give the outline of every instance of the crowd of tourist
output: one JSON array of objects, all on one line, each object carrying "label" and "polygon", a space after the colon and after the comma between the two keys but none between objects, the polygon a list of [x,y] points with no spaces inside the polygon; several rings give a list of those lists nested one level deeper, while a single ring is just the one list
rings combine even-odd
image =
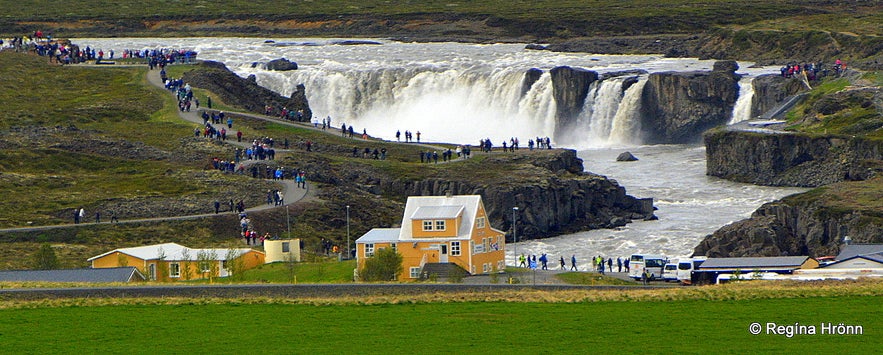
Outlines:
[{"label": "crowd of tourist", "polygon": [[807,79],[812,81],[826,77],[833,71],[833,75],[840,76],[846,69],[846,64],[837,58],[829,71],[828,67],[823,62],[813,63],[805,63],[801,64],[797,63],[789,64],[780,68],[781,77],[790,78],[800,75],[806,75]]},{"label": "crowd of tourist", "polygon": [[[607,272],[614,272],[614,262],[617,267],[616,272],[620,273],[624,272],[628,273],[630,270],[629,258],[624,258],[618,257],[615,261],[611,257],[605,258],[599,255],[591,258],[589,266],[582,269],[585,271],[594,271],[604,275]],[[523,267],[533,269],[550,270],[549,264],[551,261],[547,254],[542,253],[539,258],[535,255],[528,255],[522,254],[517,257],[516,264],[517,267]],[[570,257],[570,271],[579,271],[577,260],[575,254]],[[559,259],[559,269],[564,270],[568,270],[565,256],[561,255]]]}]

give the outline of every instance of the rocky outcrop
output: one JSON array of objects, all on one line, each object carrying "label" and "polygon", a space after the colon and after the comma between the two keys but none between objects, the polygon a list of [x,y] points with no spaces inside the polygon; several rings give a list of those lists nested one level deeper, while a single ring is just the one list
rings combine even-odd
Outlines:
[{"label": "rocky outcrop", "polygon": [[802,134],[782,132],[763,133],[740,131],[720,130],[705,134],[707,175],[743,182],[761,185],[815,187],[847,180],[866,180],[878,174],[881,170],[881,160],[883,160],[883,143],[858,137],[812,136]]},{"label": "rocky outcrop", "polygon": [[202,88],[215,93],[225,102],[234,102],[241,107],[251,112],[263,114],[267,105],[280,108],[285,107],[290,110],[303,111],[302,121],[311,121],[312,115],[305,93],[304,85],[299,85],[289,98],[282,96],[273,91],[258,85],[254,77],[246,78],[240,77],[231,71],[222,63],[210,61],[203,61],[196,69],[185,72],[182,78],[186,82],[194,86]]},{"label": "rocky outcrop", "polygon": [[561,132],[565,131],[574,124],[578,116],[582,110],[591,84],[599,79],[598,73],[584,69],[564,66],[554,68],[550,71],[553,89],[553,94],[557,107],[557,119],[555,132]]},{"label": "rocky outcrop", "polygon": [[705,130],[727,123],[731,115],[738,93],[738,83],[740,76],[735,74],[736,64],[731,61],[723,61],[715,64],[715,69],[711,72],[667,72],[650,74],[642,93],[641,116],[641,125],[646,143],[695,143]]},{"label": "rocky outcrop", "polygon": [[314,181],[350,186],[375,196],[383,196],[402,201],[408,196],[444,195],[449,192],[453,194],[478,194],[482,196],[492,225],[501,230],[510,232],[512,207],[519,206],[518,229],[519,239],[528,239],[550,237],[564,233],[590,229],[619,227],[635,219],[642,220],[655,219],[652,199],[640,199],[627,195],[625,189],[614,181],[598,175],[584,173],[582,161],[573,150],[556,149],[536,151],[530,154],[518,154],[488,157],[482,162],[483,178],[477,178],[475,174],[460,175],[452,171],[418,178],[395,177],[365,165],[352,164],[338,170],[328,164],[303,165],[307,171],[316,171]]},{"label": "rocky outcrop", "polygon": [[748,219],[725,226],[707,237],[695,248],[694,255],[703,255],[711,257],[725,257],[803,255],[815,257],[838,254],[845,236],[849,236],[856,243],[883,243],[883,220],[878,212],[847,209],[826,205],[826,199],[819,199],[820,192],[816,191],[805,194],[797,195],[763,205]]},{"label": "rocky outcrop", "polygon": [[494,184],[479,184],[463,181],[452,181],[444,179],[434,179],[414,181],[381,181],[381,189],[385,192],[404,196],[419,195],[442,195],[449,191],[455,194],[482,194],[491,224],[505,231],[511,230],[511,213],[514,206],[519,206],[518,233],[519,239],[531,239],[549,237],[568,232],[581,230],[620,227],[635,219],[641,220],[653,219],[652,199],[638,199],[626,194],[625,189],[612,181],[598,175],[582,175],[570,177],[550,176],[542,180],[540,184],[520,185]]},{"label": "rocky outcrop", "polygon": [[751,117],[757,117],[778,106],[791,96],[804,92],[808,90],[802,81],[796,78],[786,78],[780,75],[761,75],[753,79],[752,83],[754,94],[752,98],[751,111]]},{"label": "rocky outcrop", "polygon": [[543,73],[541,69],[536,68],[532,68],[525,72],[524,77],[522,83],[521,94],[521,98],[530,90],[534,83],[539,80]]},{"label": "rocky outcrop", "polygon": [[277,71],[284,71],[297,70],[298,66],[296,62],[292,62],[285,58],[279,58],[281,59],[270,60],[266,65],[266,70]]}]

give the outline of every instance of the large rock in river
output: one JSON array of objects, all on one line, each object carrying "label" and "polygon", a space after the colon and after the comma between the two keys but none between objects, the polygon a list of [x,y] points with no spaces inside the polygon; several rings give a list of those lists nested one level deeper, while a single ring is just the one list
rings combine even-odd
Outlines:
[{"label": "large rock in river", "polygon": [[289,61],[285,58],[282,58],[269,61],[266,66],[267,70],[276,71],[283,71],[298,70],[298,65],[294,62]]}]

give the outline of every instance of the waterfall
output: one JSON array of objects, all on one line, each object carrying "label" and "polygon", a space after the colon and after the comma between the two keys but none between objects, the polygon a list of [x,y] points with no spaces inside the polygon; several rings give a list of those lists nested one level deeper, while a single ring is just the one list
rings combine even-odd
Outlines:
[{"label": "waterfall", "polygon": [[562,144],[582,148],[592,148],[636,144],[640,144],[639,119],[641,92],[647,80],[640,80],[623,92],[623,83],[630,77],[614,77],[595,82],[591,86],[580,115],[577,119],[576,125],[565,132],[556,132],[556,138]]},{"label": "waterfall", "polygon": [[641,132],[640,119],[641,99],[644,86],[647,82],[646,78],[641,78],[645,80],[640,80],[632,85],[625,91],[623,99],[613,121],[612,129],[608,143],[620,145],[636,145],[641,143],[640,138]]},{"label": "waterfall", "polygon": [[553,136],[556,112],[552,92],[550,75],[546,71],[522,97],[521,90],[525,70],[510,68],[491,68],[481,67],[461,69],[424,66],[411,68],[396,68],[364,71],[353,68],[333,71],[323,70],[301,70],[285,73],[255,71],[259,84],[281,93],[289,93],[301,82],[307,87],[307,96],[313,113],[320,117],[331,116],[335,127],[343,123],[354,126],[358,132],[365,128],[370,135],[391,139],[397,130],[419,132],[423,141],[477,144],[480,139],[490,138],[496,146],[513,136],[526,143],[528,137]]},{"label": "waterfall", "polygon": [[739,95],[733,109],[732,117],[728,123],[730,125],[747,120],[751,119],[752,103],[754,94],[753,81],[753,77],[743,76],[739,82]]},{"label": "waterfall", "polygon": [[[319,117],[332,116],[334,128],[344,123],[359,132],[365,129],[369,135],[393,140],[396,131],[420,131],[423,142],[446,142],[476,145],[480,139],[489,138],[496,146],[514,136],[524,142],[533,137],[551,137],[556,145],[583,149],[641,144],[640,117],[641,92],[646,82],[646,76],[637,77],[638,81],[623,91],[623,85],[635,76],[611,77],[592,83],[580,114],[571,125],[556,131],[556,107],[550,73],[546,70],[523,96],[521,91],[526,69],[519,68],[480,66],[454,68],[425,64],[419,66],[361,70],[350,66],[311,68],[288,72],[275,72],[252,70],[261,85],[282,93],[289,93],[301,82],[307,87],[307,96],[314,115]],[[733,115],[733,121],[747,119],[753,92],[750,78],[740,80],[740,93]],[[238,68],[247,75],[249,69]]]}]

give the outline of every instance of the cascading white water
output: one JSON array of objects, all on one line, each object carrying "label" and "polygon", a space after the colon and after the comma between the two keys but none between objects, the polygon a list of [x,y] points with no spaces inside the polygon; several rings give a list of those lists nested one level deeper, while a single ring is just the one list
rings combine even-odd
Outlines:
[{"label": "cascading white water", "polygon": [[390,138],[398,130],[421,131],[422,141],[442,141],[477,144],[479,139],[490,138],[497,144],[511,137],[553,136],[555,112],[549,73],[544,73],[522,97],[521,90],[525,71],[519,69],[478,67],[463,69],[425,66],[406,69],[397,68],[367,71],[351,68],[333,72],[304,70],[288,73],[256,72],[258,83],[280,92],[291,92],[296,84],[303,83],[308,89],[308,99],[314,114],[320,117],[331,116],[336,126],[342,123],[353,125],[360,131],[363,127],[371,135]]},{"label": "cascading white water", "polygon": [[619,109],[614,117],[610,137],[608,142],[623,145],[633,145],[640,144],[640,117],[639,119],[642,92],[647,80],[640,80],[628,88],[625,93]]},{"label": "cascading white water", "polygon": [[584,148],[596,148],[636,144],[640,144],[639,110],[641,91],[646,81],[643,77],[623,92],[623,84],[628,77],[614,77],[595,82],[591,86],[583,107],[574,127],[568,129],[564,132],[556,132],[556,138],[562,144],[569,146]]},{"label": "cascading white water", "polygon": [[753,77],[743,76],[739,82],[739,94],[733,110],[732,116],[728,124],[730,125],[747,120],[752,119],[751,114],[753,95],[754,97]]}]

